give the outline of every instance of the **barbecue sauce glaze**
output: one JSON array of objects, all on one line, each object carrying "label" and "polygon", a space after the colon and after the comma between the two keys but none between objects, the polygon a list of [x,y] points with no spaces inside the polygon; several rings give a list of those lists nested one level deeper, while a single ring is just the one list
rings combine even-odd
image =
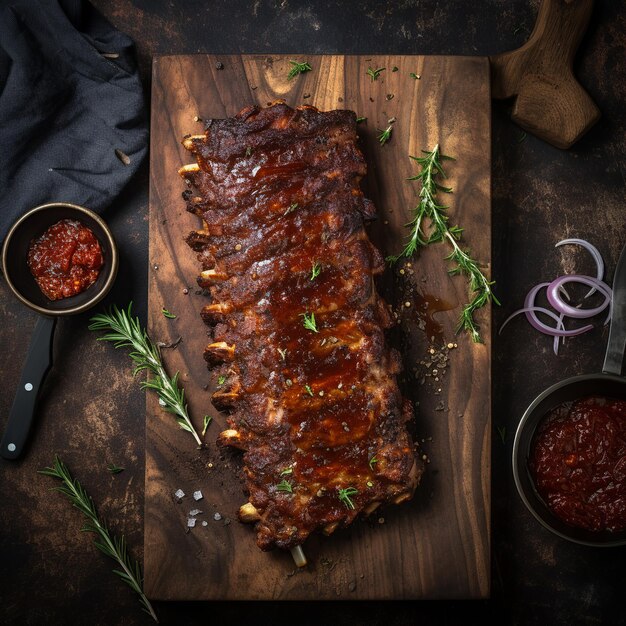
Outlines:
[{"label": "barbecue sauce glaze", "polygon": [[28,254],[28,266],[42,292],[48,300],[53,301],[74,296],[84,291],[96,281],[103,263],[103,256],[100,244],[92,231],[79,221],[64,219],[49,227],[43,235],[31,241]]},{"label": "barbecue sauce glaze", "polygon": [[626,528],[626,401],[622,400],[596,397],[588,397],[575,402],[561,405],[548,414],[539,427],[532,444],[529,467],[538,492],[553,513],[564,522],[572,526],[592,531],[619,531]]}]

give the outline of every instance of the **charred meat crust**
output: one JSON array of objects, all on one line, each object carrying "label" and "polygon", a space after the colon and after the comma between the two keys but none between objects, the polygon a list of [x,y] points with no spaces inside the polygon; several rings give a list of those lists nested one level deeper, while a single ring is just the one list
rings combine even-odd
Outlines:
[{"label": "charred meat crust", "polygon": [[309,106],[293,109],[279,101],[266,108],[248,107],[232,118],[207,121],[205,135],[187,137],[182,143],[196,157],[197,165],[180,168],[189,188],[183,194],[188,210],[201,218],[201,227],[185,238],[200,263],[199,284],[210,292],[210,303],[203,308],[202,318],[209,327],[204,359],[224,377],[224,383],[213,396],[215,407],[229,412],[229,429],[220,435],[219,443],[242,449],[249,504],[243,508],[242,518],[256,523],[257,543],[263,549],[301,545],[310,533],[319,529],[329,533],[352,522],[359,513],[371,512],[381,503],[399,502],[412,496],[423,471],[405,424],[412,415],[411,405],[402,398],[395,379],[400,367],[399,355],[385,344],[384,331],[390,324],[390,316],[374,285],[373,276],[383,271],[384,261],[365,233],[364,223],[376,215],[372,203],[364,197],[359,185],[367,166],[356,144],[356,116],[350,111],[321,112]]}]

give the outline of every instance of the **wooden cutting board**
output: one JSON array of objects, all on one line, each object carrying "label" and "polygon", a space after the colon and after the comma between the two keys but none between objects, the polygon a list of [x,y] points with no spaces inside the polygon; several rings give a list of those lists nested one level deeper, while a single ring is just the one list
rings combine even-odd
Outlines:
[{"label": "wooden cutting board", "polygon": [[[201,356],[208,337],[198,313],[207,300],[196,287],[197,260],[182,238],[199,224],[186,210],[180,194],[186,188],[176,170],[191,159],[179,143],[185,134],[202,132],[201,119],[229,117],[253,102],[263,105],[282,97],[289,105],[310,104],[322,109],[347,108],[368,119],[358,126],[369,169],[365,191],[378,207],[379,218],[369,231],[385,255],[401,251],[418,187],[407,179],[418,171],[410,157],[439,143],[444,153],[457,159],[445,163],[454,194],[447,197],[451,222],[464,226],[464,242],[489,273],[491,253],[490,158],[490,90],[487,58],[398,56],[305,56],[314,70],[287,81],[291,56],[227,56],[197,55],[156,57],[153,64],[150,211],[149,331],[154,340],[168,344],[182,337],[176,348],[162,348],[169,372],[179,371],[193,421],[200,430],[205,413],[214,417],[205,436],[207,449],[198,450],[192,436],[178,428],[171,415],[161,410],[153,394],[148,394],[146,424],[145,550],[145,589],[150,598],[161,600],[260,599],[310,600],[485,598],[490,590],[490,310],[478,313],[484,344],[473,344],[466,335],[453,334],[461,306],[468,298],[466,279],[448,276],[444,245],[430,246],[414,262],[391,267],[380,280],[380,290],[398,313],[401,323],[391,334],[391,341],[401,347],[405,366],[403,390],[416,404],[415,434],[429,460],[426,474],[412,503],[386,509],[330,537],[312,536],[304,547],[310,566],[296,572],[289,552],[262,553],[256,546],[252,528],[236,521],[236,511],[243,502],[239,453],[216,448],[215,439],[226,422],[211,406],[210,395],[218,383],[209,374]],[[436,347],[453,342],[445,369],[433,372],[430,334]],[[395,116],[392,139],[381,147],[376,134]],[[188,513],[200,508],[195,528],[187,529]],[[367,68],[386,68],[375,82],[367,75]],[[187,494],[180,502],[172,495],[180,488]],[[162,307],[178,316],[174,320],[162,316]],[[191,496],[197,489],[204,495],[197,503]]]}]

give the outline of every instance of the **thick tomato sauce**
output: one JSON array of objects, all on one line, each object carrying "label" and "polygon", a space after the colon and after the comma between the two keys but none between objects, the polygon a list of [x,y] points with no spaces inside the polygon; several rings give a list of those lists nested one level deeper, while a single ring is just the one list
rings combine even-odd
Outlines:
[{"label": "thick tomato sauce", "polygon": [[529,467],[538,492],[555,515],[569,525],[593,531],[619,531],[626,528],[626,401],[606,398],[588,397],[570,404],[561,405],[548,414],[540,425],[533,441],[529,462]]},{"label": "thick tomato sauce", "polygon": [[103,256],[100,244],[92,231],[80,222],[75,220],[65,219],[54,224],[40,237],[31,241],[28,254],[28,264],[31,272],[44,295],[51,301],[62,299],[79,294],[95,282],[103,263]]}]

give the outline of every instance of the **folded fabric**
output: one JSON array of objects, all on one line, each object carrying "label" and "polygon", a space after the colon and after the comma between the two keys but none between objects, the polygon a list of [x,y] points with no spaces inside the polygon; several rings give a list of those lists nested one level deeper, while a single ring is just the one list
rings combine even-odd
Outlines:
[{"label": "folded fabric", "polygon": [[112,27],[87,1],[80,0],[0,0],[0,238],[4,238],[9,227],[18,216],[33,206],[51,201],[69,201],[100,211],[109,206],[138,168],[147,151],[148,135],[142,88],[140,83],[132,40]]}]

